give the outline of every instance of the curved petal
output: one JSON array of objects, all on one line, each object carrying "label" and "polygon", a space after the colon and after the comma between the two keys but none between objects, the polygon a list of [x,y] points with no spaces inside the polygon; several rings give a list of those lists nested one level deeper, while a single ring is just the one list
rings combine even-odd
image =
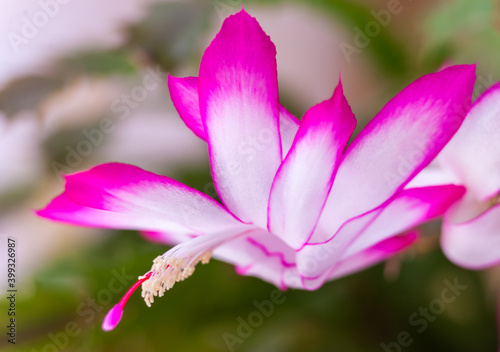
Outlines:
[{"label": "curved petal", "polygon": [[354,255],[394,235],[404,232],[409,229],[422,223],[443,215],[449,207],[464,195],[465,191],[464,187],[452,185],[445,185],[420,188],[415,188],[402,190],[383,210],[374,222],[361,235],[350,244],[342,258]]},{"label": "curved petal", "polygon": [[214,183],[219,195],[228,208],[241,219],[265,227],[267,222],[267,208],[269,193],[274,176],[282,160],[279,127],[279,108],[276,61],[276,49],[270,39],[263,31],[256,20],[243,11],[227,18],[224,22],[221,30],[204,53],[200,66],[199,82],[200,110],[207,136]]},{"label": "curved petal", "polygon": [[293,248],[298,249],[306,242],[311,235],[316,225],[329,192],[341,157],[345,147],[356,125],[356,120],[343,94],[342,86],[340,82],[331,98],[313,107],[307,111],[302,121],[290,151],[277,172],[271,191],[268,210],[269,228],[271,232],[279,237]]},{"label": "curved petal", "polygon": [[[198,82],[198,77],[176,77],[169,75],[168,83],[172,101],[181,118],[185,123],[187,127],[191,129],[199,138],[206,140],[207,138],[201,118],[199,107]],[[299,120],[284,107],[280,104],[279,113],[279,118],[281,142],[284,159],[289,150],[299,126]]]},{"label": "curved petal", "polygon": [[157,175],[134,166],[117,163],[110,163],[97,166],[87,171],[66,176],[65,192],[60,196],[52,201],[46,208],[37,213],[41,216],[52,219],[81,225],[85,225],[114,228],[122,228],[179,233],[202,233],[216,231],[241,223],[213,199],[170,178]]},{"label": "curved petal", "polygon": [[274,285],[282,290],[284,290],[288,287],[283,283],[282,279],[284,268],[279,258],[275,257],[266,257],[262,254],[263,258],[255,261],[251,264],[245,267],[237,267],[237,273],[241,275],[248,276],[253,276],[270,283]]},{"label": "curved petal", "polygon": [[350,243],[364,232],[383,210],[379,207],[367,213],[352,219],[343,224],[333,239],[323,243],[307,244],[298,251],[296,255],[296,261],[298,273],[305,278],[314,279],[320,277],[322,281],[326,280],[326,275],[327,271],[338,263],[342,258]]},{"label": "curved petal", "polygon": [[467,190],[465,195],[458,201],[449,208],[445,215],[447,221],[453,223],[461,223],[469,221],[473,219],[489,209],[492,205],[491,202],[486,202],[480,201],[471,193]]},{"label": "curved petal", "polygon": [[199,107],[198,84],[198,77],[185,77],[181,78],[168,75],[168,86],[171,98],[172,101],[181,118],[188,128],[200,138],[204,140],[207,139],[203,123],[201,119]]},{"label": "curved petal", "polygon": [[403,235],[397,235],[386,239],[364,250],[342,260],[329,275],[328,280],[336,279],[365,269],[393,256],[399,252],[405,250],[419,239],[419,234],[414,231]]},{"label": "curved petal", "polygon": [[500,203],[480,215],[469,221],[461,223],[452,223],[446,217],[443,226],[441,241],[441,246],[445,255],[453,262],[463,267],[471,269],[481,269],[500,264]]},{"label": "curved petal", "polygon": [[186,241],[197,236],[191,233],[181,232],[174,233],[176,232],[170,232],[154,231],[148,230],[150,231],[140,231],[140,234],[148,241],[161,244],[170,245],[176,245],[182,242]]},{"label": "curved petal", "polygon": [[310,242],[315,243],[329,239],[343,223],[349,219],[366,212],[380,205],[402,188],[437,155],[459,127],[469,108],[475,77],[474,66],[463,65],[450,67],[439,72],[426,75],[411,84],[392,99],[362,131],[346,151],[344,159],[340,165],[327,202],[316,231]]},{"label": "curved petal", "polygon": [[462,184],[454,174],[443,168],[438,163],[432,163],[418,173],[407,185],[406,183],[405,189],[442,185],[455,184]]},{"label": "curved petal", "polygon": [[171,233],[187,235],[191,234],[197,234],[198,232],[175,223],[144,217],[133,217],[128,214],[93,208],[82,205],[74,202],[65,192],[55,198],[43,209],[36,211],[36,215],[52,220],[82,226],[116,229],[130,229],[154,231],[165,231]]},{"label": "curved petal", "polygon": [[371,247],[344,259],[325,273],[317,277],[312,279],[304,277],[302,279],[303,288],[309,290],[315,290],[322,286],[324,282],[340,278],[366,269],[407,249],[419,239],[418,233],[414,231],[406,234],[394,236],[383,241]]},{"label": "curved petal", "polygon": [[455,173],[459,178],[462,184],[466,185],[468,189],[478,199],[485,200],[497,194],[500,189],[500,141],[497,134],[500,129],[500,82],[489,89],[475,102],[461,127],[439,155],[438,159],[441,164]]},{"label": "curved petal", "polygon": [[331,268],[321,275],[315,278],[305,278],[297,270],[294,259],[295,255],[294,251],[278,238],[262,230],[257,230],[234,239],[215,249],[213,256],[218,259],[234,264],[239,274],[258,277],[277,286],[281,289],[291,288],[311,290],[317,290],[324,282],[362,270],[383,260],[407,248],[418,239],[418,234],[414,232],[389,238],[355,255],[342,260],[337,266]]},{"label": "curved petal", "polygon": [[[393,236],[407,231],[413,227],[441,215],[466,192],[464,187],[452,185],[446,185],[402,190],[391,200],[379,207],[363,215],[352,219],[344,224],[336,235],[330,240],[323,244],[307,245],[297,253],[297,268],[305,277],[315,277],[322,274],[330,268],[344,260],[371,247]],[[327,252],[328,255],[321,254]]]},{"label": "curved petal", "polygon": [[215,249],[212,255],[216,258],[235,265],[237,271],[240,275],[253,276],[258,277],[273,284],[282,289],[286,288],[282,280],[284,269],[296,266],[294,260],[295,254],[294,250],[277,237],[262,229],[256,229],[256,230],[232,240]]}]

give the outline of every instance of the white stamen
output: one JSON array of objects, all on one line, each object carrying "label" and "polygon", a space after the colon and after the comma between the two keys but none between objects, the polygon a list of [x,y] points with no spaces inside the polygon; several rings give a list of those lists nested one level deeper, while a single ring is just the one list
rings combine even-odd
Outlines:
[{"label": "white stamen", "polygon": [[241,227],[211,234],[202,235],[193,239],[184,242],[174,247],[162,255],[154,259],[150,278],[142,283],[142,296],[149,308],[154,301],[155,296],[162,297],[166,291],[172,288],[176,282],[182,281],[192,275],[198,263],[207,264],[211,258],[212,250],[224,242],[247,233],[248,231],[242,231]]}]

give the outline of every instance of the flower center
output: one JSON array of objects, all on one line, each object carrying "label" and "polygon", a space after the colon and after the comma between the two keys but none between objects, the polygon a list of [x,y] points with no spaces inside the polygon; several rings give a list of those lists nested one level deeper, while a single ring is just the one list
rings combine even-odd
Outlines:
[{"label": "flower center", "polygon": [[[212,249],[208,249],[200,253],[192,254],[185,257],[169,256],[169,252],[157,257],[153,262],[153,264],[150,277],[142,283],[142,296],[149,308],[154,301],[154,296],[162,297],[166,291],[172,288],[176,282],[182,281],[192,275],[195,269],[195,266],[201,261],[203,265],[208,263],[212,253]],[[144,279],[147,275],[138,278],[140,279]]]}]

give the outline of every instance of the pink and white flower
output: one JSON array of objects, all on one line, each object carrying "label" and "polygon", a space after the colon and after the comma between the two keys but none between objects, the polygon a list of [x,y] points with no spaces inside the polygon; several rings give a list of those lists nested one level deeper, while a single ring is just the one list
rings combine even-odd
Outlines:
[{"label": "pink and white flower", "polygon": [[124,305],[133,290],[142,284],[142,293],[148,305],[179,281],[191,275],[197,263],[208,261],[211,255],[235,265],[238,273],[259,277],[281,288],[317,289],[326,281],[361,270],[390,256],[412,244],[418,237],[410,228],[440,215],[465,192],[462,186],[445,185],[404,189],[405,185],[435,157],[460,126],[469,106],[475,77],[474,66],[456,66],[420,78],[396,95],[373,119],[346,149],[356,121],[339,82],[331,98],[309,109],[300,122],[279,104],[275,47],[256,21],[243,10],[227,19],[202,58],[199,77],[170,78],[169,85],[173,102],[186,125],[199,137],[207,142],[215,188],[223,204],[174,180],[129,165],[114,163],[97,166],[88,171],[67,176],[65,191],[37,214],[50,219],[85,226],[140,230],[153,240],[177,245],[154,260],[153,266],[108,314],[102,327],[106,330],[114,328],[121,318]]},{"label": "pink and white flower", "polygon": [[470,110],[462,126],[436,159],[434,167],[426,169],[419,178],[428,184],[451,183],[466,186],[466,195],[446,213],[441,240],[442,247],[446,256],[456,264],[469,269],[482,269],[500,264],[500,140],[497,135],[500,128],[500,83],[497,83],[480,96]]},{"label": "pink and white flower", "polygon": [[[465,196],[451,206],[445,214],[442,229],[441,246],[448,259],[460,266],[468,269],[477,270],[489,268],[500,264],[500,142],[497,135],[500,128],[500,82],[491,87],[479,97],[471,108],[463,124],[451,140],[440,153],[433,164],[425,169],[414,179],[413,184],[428,185],[448,184],[452,183],[465,186],[466,190]],[[498,308],[497,318],[500,326],[500,308]]]}]

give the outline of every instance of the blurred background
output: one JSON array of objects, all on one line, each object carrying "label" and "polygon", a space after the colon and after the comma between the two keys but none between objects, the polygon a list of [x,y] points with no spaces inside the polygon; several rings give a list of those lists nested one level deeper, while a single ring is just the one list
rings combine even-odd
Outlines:
[{"label": "blurred background", "polygon": [[[232,0],[107,0],[1,0],[0,9],[0,242],[2,263],[6,262],[7,237],[17,242],[17,344],[7,343],[8,308],[6,268],[0,274],[0,350],[5,351],[345,351],[497,351],[496,297],[500,282],[500,270],[472,272],[457,267],[446,260],[439,249],[439,222],[431,223],[422,228],[423,238],[413,249],[376,267],[327,284],[315,292],[286,290],[283,302],[274,306],[273,313],[254,326],[241,327],[257,309],[255,304],[269,299],[276,288],[255,278],[238,276],[230,265],[213,260],[148,309],[137,292],[125,308],[124,321],[112,332],[103,332],[100,327],[105,313],[120,299],[136,277],[150,269],[151,261],[168,247],[148,241],[135,232],[79,228],[45,221],[32,214],[64,189],[61,173],[76,172],[107,161],[127,162],[176,179],[213,196],[206,145],[186,128],[172,106],[166,84],[166,72],[178,76],[197,75],[202,53],[227,16],[240,10],[242,1]],[[372,0],[368,1],[330,0],[260,1],[244,0],[245,9],[258,20],[277,47],[281,103],[300,118],[307,108],[329,97],[341,71],[345,92],[358,121],[358,132],[393,95],[420,75],[434,71],[444,64],[478,63],[475,97],[500,78],[500,4],[492,0]],[[441,306],[436,303],[446,285],[457,281],[466,288],[458,292],[454,301]],[[144,89],[144,78],[156,82],[153,89]]]}]

